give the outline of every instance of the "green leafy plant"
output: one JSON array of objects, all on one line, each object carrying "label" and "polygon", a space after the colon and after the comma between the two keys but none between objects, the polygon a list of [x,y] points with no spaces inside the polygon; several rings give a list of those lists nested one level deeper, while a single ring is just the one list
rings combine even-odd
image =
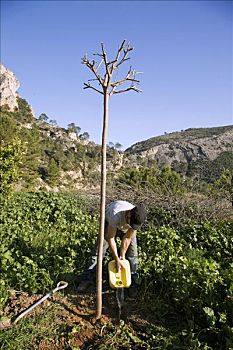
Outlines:
[{"label": "green leafy plant", "polygon": [[17,288],[31,293],[35,293],[45,288],[49,288],[60,278],[71,278],[75,279],[84,266],[92,249],[97,231],[97,223],[96,219],[83,211],[82,206],[85,208],[84,203],[81,199],[71,196],[48,193],[17,193],[7,203],[1,202],[0,225],[0,240],[1,244],[0,253],[0,265],[2,282],[1,287],[3,291],[2,305],[6,302],[7,288]]},{"label": "green leafy plant", "polygon": [[5,145],[3,142],[0,146],[0,194],[5,196],[9,194],[12,189],[12,185],[17,181],[20,176],[20,166],[22,163],[22,159],[26,152],[26,147],[24,143],[19,139],[15,139],[12,143]]}]

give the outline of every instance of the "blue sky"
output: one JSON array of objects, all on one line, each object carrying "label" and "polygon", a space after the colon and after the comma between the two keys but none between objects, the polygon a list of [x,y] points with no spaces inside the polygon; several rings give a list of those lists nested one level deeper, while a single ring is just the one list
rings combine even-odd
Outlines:
[{"label": "blue sky", "polygon": [[121,143],[124,149],[137,142],[155,136],[192,127],[209,127],[233,124],[232,89],[232,1],[48,1],[31,1],[1,1],[1,62],[14,73],[21,83],[19,94],[31,104],[37,117],[42,113],[46,113],[50,119],[55,119],[60,126],[65,127],[72,122],[81,127],[81,132],[88,131],[91,140],[101,144],[103,109],[102,95],[90,90],[83,90],[83,83],[93,77],[87,67],[81,64],[81,59],[86,52],[91,59],[93,53],[100,52],[100,43],[104,42],[109,58],[113,58],[121,42],[125,39],[134,47],[130,62],[125,62],[125,68],[118,72],[119,79],[130,65],[137,71],[144,72],[139,76],[142,93],[131,92],[112,96],[110,100],[108,142]]}]

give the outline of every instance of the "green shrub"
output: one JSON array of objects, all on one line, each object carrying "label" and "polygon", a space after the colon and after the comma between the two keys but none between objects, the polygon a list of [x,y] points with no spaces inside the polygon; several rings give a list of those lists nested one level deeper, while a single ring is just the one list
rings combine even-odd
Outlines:
[{"label": "green shrub", "polygon": [[5,281],[0,286],[5,292],[2,303],[6,301],[6,291],[9,287],[34,293],[49,288],[61,278],[75,279],[82,270],[89,256],[96,237],[97,227],[97,221],[86,212],[85,201],[77,197],[63,194],[41,193],[18,193],[6,202],[1,202],[0,221],[0,260],[1,278]]},{"label": "green shrub", "polygon": [[188,320],[189,327],[194,334],[198,329],[202,329],[208,344],[212,346],[211,334],[215,342],[214,349],[225,349],[229,336],[232,332],[233,323],[232,310],[233,286],[233,265],[232,261],[233,241],[233,222],[219,222],[215,224],[206,222],[202,224],[188,224],[176,229],[165,226],[154,228],[149,228],[139,234],[140,268],[143,284],[145,288],[144,292],[149,300],[159,300],[182,313],[184,319]]}]

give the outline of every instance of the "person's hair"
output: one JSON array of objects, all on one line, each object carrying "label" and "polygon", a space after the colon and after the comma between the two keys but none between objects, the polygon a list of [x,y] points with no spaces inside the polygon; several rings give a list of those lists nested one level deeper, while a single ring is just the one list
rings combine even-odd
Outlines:
[{"label": "person's hair", "polygon": [[136,228],[144,223],[146,219],[146,212],[145,205],[142,203],[140,203],[140,204],[134,207],[131,211],[130,225],[132,228]]}]

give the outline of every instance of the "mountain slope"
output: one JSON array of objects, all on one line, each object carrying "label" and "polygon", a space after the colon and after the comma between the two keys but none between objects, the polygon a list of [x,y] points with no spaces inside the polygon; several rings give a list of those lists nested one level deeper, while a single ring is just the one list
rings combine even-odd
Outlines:
[{"label": "mountain slope", "polygon": [[167,134],[163,136],[154,137],[144,141],[135,144],[128,148],[125,152],[130,155],[136,154],[143,158],[147,158],[156,160],[160,166],[166,164],[173,165],[177,163],[188,163],[201,160],[204,161],[213,161],[223,153],[226,152],[233,153],[233,125],[219,127],[207,128],[188,129],[184,131]]}]

